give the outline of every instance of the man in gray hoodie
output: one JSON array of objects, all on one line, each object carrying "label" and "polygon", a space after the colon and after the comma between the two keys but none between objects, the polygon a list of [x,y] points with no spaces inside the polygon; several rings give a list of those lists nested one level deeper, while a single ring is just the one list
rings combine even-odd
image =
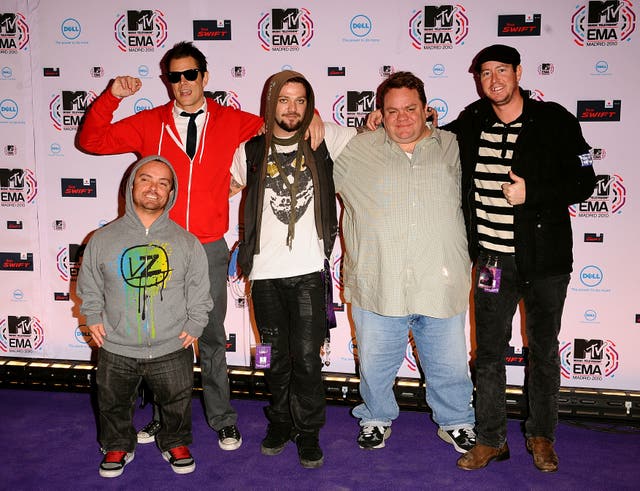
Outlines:
[{"label": "man in gray hoodie", "polygon": [[174,472],[181,474],[193,472],[195,463],[187,446],[192,442],[191,425],[191,399],[193,383],[193,343],[201,335],[213,305],[210,295],[206,253],[197,238],[168,218],[168,214],[176,199],[177,179],[171,164],[162,156],[150,156],[142,159],[133,167],[127,183],[125,215],[95,232],[86,247],[78,281],[78,294],[82,300],[81,312],[84,316],[98,350],[97,376],[100,441],[105,456],[98,471],[102,477],[118,477],[134,456],[136,432],[131,420],[138,386],[143,379],[153,391],[164,423],[155,439],[164,458],[169,461]]}]

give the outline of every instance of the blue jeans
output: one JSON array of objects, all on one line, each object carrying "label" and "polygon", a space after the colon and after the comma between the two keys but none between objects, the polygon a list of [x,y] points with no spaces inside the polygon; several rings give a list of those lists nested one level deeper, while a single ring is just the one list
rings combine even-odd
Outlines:
[{"label": "blue jeans", "polygon": [[393,390],[395,379],[404,359],[410,329],[413,335],[426,381],[426,401],[432,411],[434,421],[444,430],[474,426],[474,413],[471,404],[473,386],[469,376],[468,355],[465,334],[465,312],[450,318],[440,319],[416,314],[400,317],[384,316],[352,306],[352,314],[355,323],[360,374],[360,394],[364,402],[353,409],[353,415],[361,420],[359,425],[389,425],[400,414]]},{"label": "blue jeans", "polygon": [[317,433],[324,424],[326,404],[322,375],[321,347],[326,336],[327,328],[324,281],[320,272],[285,278],[253,280],[251,292],[255,318],[262,342],[271,344],[271,366],[264,373],[271,396],[271,405],[265,410],[270,423],[291,426],[300,432]]},{"label": "blue jeans", "polygon": [[136,448],[136,431],[132,422],[138,386],[143,379],[153,392],[155,405],[159,407],[161,418],[163,423],[156,439],[159,449],[165,451],[178,446],[189,445],[192,441],[192,428],[191,405],[193,382],[193,349],[184,349],[153,359],[141,359],[126,357],[109,352],[101,348],[98,353],[96,381],[97,385],[100,444],[105,451],[121,450],[131,452]]},{"label": "blue jeans", "polygon": [[[554,441],[558,417],[558,395],[560,384],[560,362],[558,337],[561,325],[561,318],[570,275],[564,274],[526,282],[519,276],[513,256],[500,255],[501,277],[500,292],[490,294],[476,287],[474,295],[476,335],[476,399],[477,443],[498,448],[506,442],[507,423],[505,393],[506,386],[505,355],[512,334],[512,321],[520,299],[524,300],[526,330],[529,352],[526,392],[528,397],[529,411],[525,424],[525,437],[544,437]],[[477,263],[481,265],[487,254],[481,253]]]}]

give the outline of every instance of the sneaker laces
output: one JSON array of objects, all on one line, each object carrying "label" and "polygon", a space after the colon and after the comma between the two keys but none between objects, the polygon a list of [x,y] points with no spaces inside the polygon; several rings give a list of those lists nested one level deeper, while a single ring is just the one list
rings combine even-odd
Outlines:
[{"label": "sneaker laces", "polygon": [[219,434],[221,439],[231,438],[236,439],[238,439],[240,435],[236,427],[232,425],[230,426],[224,427],[224,428],[220,430]]},{"label": "sneaker laces", "polygon": [[458,430],[458,431],[461,437],[472,443],[475,442],[475,435],[473,431],[471,429],[467,428],[462,428]]},{"label": "sneaker laces", "polygon": [[[365,425],[367,426],[363,426],[361,431],[362,431],[363,436],[368,437],[372,436],[377,428],[382,428],[371,425]],[[380,431],[380,433],[384,433],[384,429],[383,431]]]}]

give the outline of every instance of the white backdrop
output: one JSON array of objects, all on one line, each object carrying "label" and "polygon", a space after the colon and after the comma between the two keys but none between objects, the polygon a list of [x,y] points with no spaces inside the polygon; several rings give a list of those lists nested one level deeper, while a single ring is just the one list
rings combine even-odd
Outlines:
[{"label": "white backdrop", "polygon": [[[443,123],[451,121],[465,105],[477,98],[473,77],[468,72],[472,57],[484,46],[496,43],[512,44],[521,51],[524,73],[521,84],[538,99],[557,101],[581,117],[584,134],[594,149],[599,186],[587,204],[572,208],[575,246],[575,265],[566,305],[561,342],[563,385],[640,390],[640,309],[635,284],[640,272],[636,256],[639,233],[635,218],[640,211],[633,197],[640,172],[635,164],[631,114],[639,114],[640,54],[636,21],[638,7],[628,0],[548,0],[532,3],[525,0],[471,0],[441,5],[426,1],[339,0],[210,2],[196,1],[0,0],[0,349],[0,356],[86,360],[92,356],[74,292],[81,245],[90,232],[118,215],[118,188],[124,169],[134,161],[134,155],[89,157],[75,147],[76,128],[87,106],[115,75],[131,74],[144,80],[141,91],[121,104],[115,119],[164,103],[169,95],[160,80],[159,58],[178,40],[193,40],[209,59],[209,88],[220,102],[257,113],[264,79],[287,66],[304,73],[315,87],[317,106],[324,119],[351,126],[360,124],[374,102],[373,92],[386,75],[399,70],[411,70],[425,81],[427,95]],[[232,275],[227,318],[228,363],[248,367],[253,336],[243,285]],[[332,257],[339,326],[332,331],[331,353],[324,353],[327,371],[353,373],[354,341],[345,306],[340,303],[339,252]],[[522,381],[520,319],[515,319],[508,382]],[[231,229],[226,238],[231,247],[237,239],[237,197],[231,201]],[[409,348],[401,376],[418,376],[415,360]]]}]

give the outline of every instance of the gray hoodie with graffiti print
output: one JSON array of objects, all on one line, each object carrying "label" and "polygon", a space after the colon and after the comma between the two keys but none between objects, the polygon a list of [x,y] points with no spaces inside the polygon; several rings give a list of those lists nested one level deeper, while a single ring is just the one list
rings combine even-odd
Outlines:
[{"label": "gray hoodie with graffiti print", "polygon": [[[78,279],[77,292],[82,301],[81,311],[90,326],[103,323],[106,334],[103,348],[112,353],[133,358],[154,358],[175,352],[182,348],[182,342],[178,337],[182,331],[199,338],[208,320],[208,314],[213,305],[209,292],[208,264],[204,249],[196,237],[172,221],[167,215],[174,204],[178,190],[175,170],[165,158],[158,156],[149,156],[138,161],[131,171],[125,191],[126,208],[124,216],[96,231],[87,244]],[[173,188],[163,212],[147,230],[134,210],[132,190],[136,172],[144,164],[154,160],[167,164],[173,175]]]}]

